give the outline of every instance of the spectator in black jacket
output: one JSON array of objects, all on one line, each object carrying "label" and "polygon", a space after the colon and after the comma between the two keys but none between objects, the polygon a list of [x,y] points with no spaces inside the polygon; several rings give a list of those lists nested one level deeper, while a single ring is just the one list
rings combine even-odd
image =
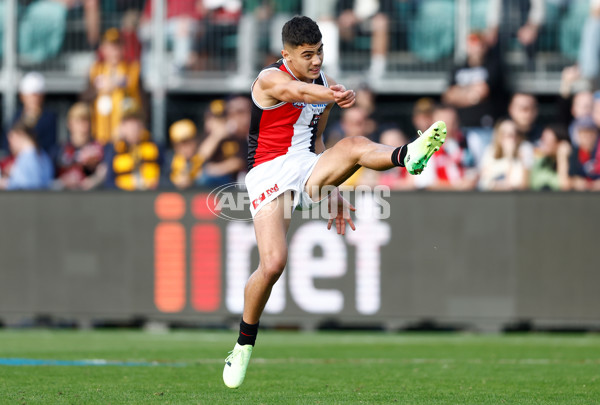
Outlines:
[{"label": "spectator in black jacket", "polygon": [[[21,122],[33,129],[37,136],[37,141],[40,149],[51,155],[53,152],[57,142],[57,114],[44,107],[45,87],[45,79],[39,72],[30,72],[25,75],[21,81],[19,89],[22,106],[17,112],[11,122],[11,127],[18,122]],[[5,136],[3,139],[3,149],[7,150],[7,140]]]}]

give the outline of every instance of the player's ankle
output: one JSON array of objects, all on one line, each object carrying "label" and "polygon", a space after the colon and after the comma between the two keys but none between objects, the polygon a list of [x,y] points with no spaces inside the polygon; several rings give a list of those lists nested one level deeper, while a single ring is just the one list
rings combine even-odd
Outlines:
[{"label": "player's ankle", "polygon": [[407,145],[402,145],[393,151],[391,156],[391,160],[394,165],[395,166],[404,167],[404,159],[407,153]]},{"label": "player's ankle", "polygon": [[255,344],[257,334],[259,325],[259,323],[253,324],[248,324],[242,319],[240,323],[240,329],[238,338],[237,343],[241,345],[250,345],[254,346]]}]

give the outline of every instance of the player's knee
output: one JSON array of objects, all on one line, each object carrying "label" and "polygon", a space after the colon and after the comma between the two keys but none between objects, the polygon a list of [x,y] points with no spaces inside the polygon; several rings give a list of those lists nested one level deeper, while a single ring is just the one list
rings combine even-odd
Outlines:
[{"label": "player's knee", "polygon": [[368,138],[361,136],[351,136],[343,139],[339,141],[342,142],[347,151],[349,156],[362,156],[372,144],[372,143]]},{"label": "player's knee", "polygon": [[265,257],[261,257],[261,262],[260,266],[262,271],[263,276],[270,282],[268,283],[274,284],[279,278],[283,272],[286,265],[287,255],[283,254],[273,254]]}]

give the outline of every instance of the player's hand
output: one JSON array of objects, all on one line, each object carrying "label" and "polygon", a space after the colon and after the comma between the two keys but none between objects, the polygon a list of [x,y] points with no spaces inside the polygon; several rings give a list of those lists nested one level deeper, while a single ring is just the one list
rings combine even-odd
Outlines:
[{"label": "player's hand", "polygon": [[336,189],[329,197],[328,204],[329,202],[329,211],[330,217],[327,226],[327,230],[331,229],[333,222],[335,221],[337,233],[343,235],[345,234],[346,226],[346,221],[352,230],[356,229],[351,216],[350,212],[357,209],[340,195],[339,190]]},{"label": "player's hand", "polygon": [[333,91],[334,101],[342,108],[348,108],[355,104],[355,92],[352,90],[347,90],[342,84],[337,84],[330,87]]}]

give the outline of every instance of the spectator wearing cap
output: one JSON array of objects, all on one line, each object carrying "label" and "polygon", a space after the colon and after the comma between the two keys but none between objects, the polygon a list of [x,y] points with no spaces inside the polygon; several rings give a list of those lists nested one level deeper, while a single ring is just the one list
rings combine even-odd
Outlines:
[{"label": "spectator wearing cap", "polygon": [[107,146],[104,161],[107,166],[107,174],[105,184],[107,188],[116,188],[129,191],[155,189],[159,186],[161,171],[161,155],[159,147],[150,140],[150,133],[145,129],[143,117],[139,111],[131,111],[124,114],[117,130],[118,140]]},{"label": "spectator wearing cap", "polygon": [[173,149],[173,153],[167,164],[167,169],[171,183],[179,189],[187,189],[195,184],[201,172],[204,160],[198,152],[199,144],[196,125],[189,119],[184,119],[178,121],[171,125],[169,132],[170,139]]},{"label": "spectator wearing cap", "polygon": [[45,151],[38,146],[36,134],[29,126],[22,122],[18,122],[11,129],[8,134],[8,140],[10,149],[15,158],[9,176],[0,180],[0,188],[9,190],[28,189],[42,189],[49,188],[51,184],[53,176],[53,169],[51,161]]},{"label": "spectator wearing cap", "polygon": [[140,110],[142,106],[142,101],[140,79],[140,67],[138,62],[127,62],[124,58],[120,32],[115,28],[110,28],[104,35],[99,51],[99,58],[90,69],[88,88],[81,97],[92,104],[92,133],[95,139],[103,145],[115,140],[116,131],[119,126],[125,111],[132,110]]},{"label": "spectator wearing cap", "polygon": [[67,124],[69,132],[69,137],[67,142],[61,146],[56,156],[55,165],[57,169],[57,179],[56,184],[58,188],[77,190],[89,190],[98,187],[104,180],[106,173],[106,165],[102,165],[103,157],[103,147],[91,137],[91,113],[89,105],[80,101],[71,107],[67,115]]},{"label": "spectator wearing cap", "polygon": [[[21,122],[33,129],[36,134],[38,146],[48,154],[51,155],[54,151],[57,141],[57,114],[44,107],[45,93],[45,80],[43,75],[37,72],[28,72],[22,79],[19,86],[19,95],[22,106],[19,108],[12,121],[11,126],[15,125],[17,122]],[[8,141],[4,139],[3,145],[5,149]]]},{"label": "spectator wearing cap", "polygon": [[571,183],[573,189],[580,191],[591,190],[600,190],[600,157],[598,151],[598,139],[599,131],[591,117],[584,117],[575,121],[575,135],[577,143],[571,154],[569,164],[569,175]]}]

